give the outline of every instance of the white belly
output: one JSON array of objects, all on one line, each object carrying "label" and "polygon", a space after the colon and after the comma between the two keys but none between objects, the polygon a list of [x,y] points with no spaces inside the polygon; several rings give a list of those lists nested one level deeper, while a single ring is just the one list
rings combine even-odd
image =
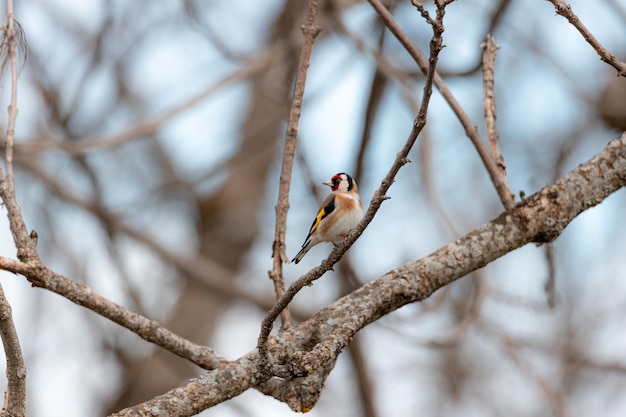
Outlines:
[{"label": "white belly", "polygon": [[340,243],[348,232],[352,229],[357,226],[360,221],[363,217],[363,210],[355,199],[355,209],[346,214],[339,217],[333,226],[328,229],[329,240],[336,243]]}]

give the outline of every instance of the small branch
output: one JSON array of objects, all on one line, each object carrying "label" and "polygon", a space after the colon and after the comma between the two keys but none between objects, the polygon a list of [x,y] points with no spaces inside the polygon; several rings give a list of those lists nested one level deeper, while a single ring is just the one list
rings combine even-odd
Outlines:
[{"label": "small branch", "polygon": [[26,263],[3,257],[0,257],[0,269],[24,276],[33,286],[44,288],[58,294],[79,305],[89,309],[96,313],[133,332],[143,339],[165,349],[206,369],[214,369],[227,361],[210,348],[196,344],[173,333],[157,323],[127,309],[103,297],[88,287],[74,282],[48,269],[41,261],[35,260]]},{"label": "small branch", "polygon": [[600,43],[595,37],[584,25],[580,20],[573,12],[570,5],[562,0],[547,0],[554,5],[556,13],[564,17],[574,26],[597,53],[602,61],[614,67],[618,72],[618,76],[626,77],[626,63],[620,61],[616,57],[600,44]]},{"label": "small branch", "polygon": [[426,78],[421,106],[415,120],[410,134],[403,148],[397,155],[395,160],[386,176],[382,181],[380,187],[375,191],[367,211],[358,226],[353,229],[343,242],[335,247],[327,259],[294,282],[280,298],[274,306],[268,313],[262,323],[257,345],[262,361],[267,361],[267,341],[273,327],[274,322],[278,316],[287,306],[301,289],[311,284],[334,266],[358,238],[373,219],[384,200],[388,199],[386,193],[393,183],[397,174],[402,166],[409,162],[408,155],[421,131],[426,124],[428,107],[434,78],[436,74],[435,70],[438,60],[438,55],[442,48],[442,42],[444,6],[438,6],[437,13],[437,18],[432,24],[434,34],[430,42],[431,53],[426,72]]},{"label": "small branch", "polygon": [[508,183],[506,176],[506,165],[504,159],[499,149],[499,134],[496,127],[496,112],[494,90],[494,72],[496,52],[499,47],[495,42],[491,34],[488,34],[485,41],[481,45],[484,51],[482,59],[483,67],[484,103],[486,128],[492,157],[495,162],[498,169],[499,184],[506,189],[502,194],[504,207],[508,210],[512,209],[516,204]]},{"label": "small branch", "polygon": [[[0,197],[7,209],[10,227],[18,250],[18,256],[22,259],[32,259],[35,255],[35,244],[27,232],[22,218],[20,209],[15,199],[13,160],[14,136],[16,120],[18,112],[17,103],[17,77],[18,73],[17,64],[17,45],[16,38],[17,34],[14,17],[13,0],[7,0],[7,24],[4,28],[11,70],[11,97],[8,109],[8,119],[5,148],[6,178],[0,169]],[[2,415],[12,417],[24,417],[26,413],[26,370],[18,337],[14,324],[10,305],[6,299],[2,288],[0,285],[0,334],[5,352],[7,367],[6,371],[8,383]]]},{"label": "small branch", "polygon": [[18,86],[17,81],[17,57],[16,32],[12,0],[7,0],[7,24],[5,28],[5,34],[8,45],[9,56],[11,72],[11,97],[8,109],[8,120],[6,136],[5,153],[6,168],[7,172],[6,176],[7,186],[14,194],[13,152],[15,125],[18,112],[17,103],[17,90]]},{"label": "small branch", "polygon": [[2,341],[6,358],[6,373],[8,382],[7,387],[8,393],[5,398],[2,416],[13,417],[22,417],[26,416],[26,376],[27,372],[22,353],[17,333],[14,324],[10,305],[6,299],[2,288],[0,285],[0,334]]},{"label": "small branch", "polygon": [[[439,74],[435,73],[433,80],[434,84],[455,114],[461,123],[467,135],[472,142],[478,153],[487,171],[499,197],[504,207],[506,207],[505,201],[513,197],[507,195],[507,187],[501,182],[497,166],[484,144],[475,126],[451,92]],[[428,61],[419,49],[414,45],[409,37],[403,30],[380,0],[368,0],[387,27],[404,47],[417,64],[423,74],[427,75],[428,67]]]},{"label": "small branch", "polygon": [[23,261],[37,257],[34,245],[23,221],[20,208],[15,198],[13,163],[13,153],[15,124],[18,111],[17,106],[17,58],[16,31],[13,10],[13,4],[12,0],[7,0],[7,24],[4,30],[4,34],[8,48],[11,71],[11,99],[8,112],[9,116],[6,135],[5,152],[6,168],[7,172],[5,176],[0,169],[0,197],[6,208],[10,227],[17,250],[17,257]]},{"label": "small branch", "polygon": [[[304,35],[304,43],[299,60],[292,103],[290,108],[289,119],[286,135],[279,184],[278,200],[275,209],[276,214],[275,235],[273,245],[273,268],[269,275],[273,282],[277,300],[281,298],[285,291],[282,265],[289,262],[285,249],[286,224],[289,205],[289,199],[290,185],[297,141],[299,121],[302,107],[307,75],[314,42],[321,29],[315,25],[317,13],[317,0],[310,0],[305,23],[301,28]],[[291,324],[290,312],[286,309],[281,312],[282,328],[289,328]]]}]

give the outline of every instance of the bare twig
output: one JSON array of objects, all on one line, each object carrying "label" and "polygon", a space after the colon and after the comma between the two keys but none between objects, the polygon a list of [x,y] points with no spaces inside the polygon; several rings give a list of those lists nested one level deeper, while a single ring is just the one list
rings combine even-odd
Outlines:
[{"label": "bare twig", "polygon": [[[497,166],[484,144],[474,124],[453,95],[439,74],[435,73],[433,80],[434,84],[455,114],[461,123],[467,135],[472,142],[478,153],[487,171],[499,197],[504,207],[506,207],[504,202],[512,198],[508,190],[506,185],[501,182]],[[380,0],[368,0],[385,24],[407,51],[417,64],[423,74],[427,74],[428,68],[428,61],[419,49],[413,43],[409,37],[403,30]]]},{"label": "bare twig", "polygon": [[577,15],[573,13],[571,6],[562,0],[547,0],[554,5],[556,13],[564,17],[574,26],[597,53],[602,61],[614,67],[618,71],[618,75],[621,76],[626,77],[626,63],[619,60],[605,48],[602,45],[580,20]]},{"label": "bare twig", "polygon": [[24,363],[19,340],[14,324],[10,305],[6,299],[2,288],[0,285],[0,334],[2,341],[6,358],[6,373],[8,382],[7,387],[8,392],[5,396],[5,403],[3,407],[5,411],[2,415],[12,417],[24,417],[26,414],[26,367]]},{"label": "bare twig", "polygon": [[15,124],[18,111],[17,104],[17,58],[16,31],[13,12],[13,5],[12,0],[7,0],[7,24],[4,28],[6,40],[8,47],[11,71],[11,99],[8,110],[9,118],[7,126],[5,152],[6,168],[7,170],[6,177],[0,169],[0,197],[6,208],[9,220],[10,228],[18,251],[17,255],[19,259],[26,260],[37,257],[34,244],[31,240],[21,215],[21,210],[15,199],[14,179],[13,168],[13,153]]},{"label": "bare twig", "polygon": [[482,60],[484,95],[484,104],[485,120],[491,153],[496,162],[501,172],[505,172],[506,166],[503,158],[499,150],[499,134],[496,127],[496,115],[494,91],[494,71],[496,52],[499,47],[495,42],[491,34],[487,34],[485,41],[481,45],[483,52]]},{"label": "bare twig", "polygon": [[[277,300],[281,298],[285,291],[282,264],[289,262],[285,249],[286,222],[289,205],[289,193],[298,133],[298,126],[302,107],[307,75],[314,42],[321,29],[315,23],[317,12],[317,0],[310,0],[305,23],[301,28],[304,35],[304,43],[299,60],[295,83],[294,93],[289,115],[289,120],[285,140],[279,186],[278,200],[275,209],[276,213],[275,234],[273,245],[273,268],[269,275],[273,282]],[[291,318],[289,312],[286,308],[281,314],[283,328],[291,327]]]},{"label": "bare twig", "polygon": [[11,97],[8,112],[9,118],[7,128],[5,150],[6,172],[6,179],[8,188],[14,192],[13,154],[15,126],[18,111],[17,104],[17,72],[17,57],[16,32],[12,0],[7,0],[7,24],[5,28],[5,35],[7,40],[11,72]]},{"label": "bare twig", "polygon": [[49,270],[41,261],[32,260],[28,263],[22,262],[0,256],[0,269],[24,276],[34,286],[44,288],[56,293],[81,306],[85,307],[102,316],[132,331],[140,337],[165,349],[206,369],[212,369],[226,362],[222,357],[208,347],[198,345],[175,334],[164,328],[158,323],[133,312],[101,296],[87,286],[74,282],[61,275]]},{"label": "bare twig", "polygon": [[506,175],[506,164],[499,148],[499,135],[496,126],[496,112],[494,90],[494,71],[496,52],[499,47],[495,42],[491,34],[488,34],[485,41],[481,45],[484,51],[482,60],[483,65],[484,102],[485,120],[487,133],[492,157],[495,162],[498,169],[497,174],[500,182],[507,191],[503,196],[504,198],[502,202],[507,210],[512,209],[515,205],[515,201],[509,187]]},{"label": "bare twig", "polygon": [[[28,260],[34,246],[26,232],[21,216],[19,207],[15,200],[13,161],[13,152],[15,125],[18,111],[17,104],[17,55],[16,32],[12,0],[7,0],[7,24],[4,29],[11,69],[11,97],[8,109],[8,120],[5,149],[6,177],[0,172],[0,196],[6,207],[9,215],[10,225],[18,251],[18,256]],[[11,307],[5,297],[2,287],[0,285],[0,333],[5,351],[7,367],[6,371],[8,382],[3,410],[3,414],[12,417],[24,417],[26,413],[26,370],[19,341],[12,317]],[[20,253],[21,245],[26,249]]]},{"label": "bare twig", "polygon": [[419,134],[426,124],[428,107],[431,95],[436,66],[438,61],[438,55],[442,48],[443,18],[445,11],[444,6],[437,6],[437,19],[431,22],[434,34],[430,43],[430,56],[426,73],[426,78],[421,105],[418,113],[413,123],[413,127],[404,146],[398,154],[390,169],[371,199],[369,207],[359,225],[351,231],[342,244],[336,246],[327,259],[294,282],[287,290],[268,313],[262,323],[257,345],[262,361],[267,361],[267,340],[273,327],[274,322],[278,316],[287,306],[298,292],[305,286],[311,285],[313,281],[318,279],[336,263],[358,238],[373,219],[384,200],[388,199],[386,193],[393,183],[396,176],[402,166],[409,162],[408,155],[414,144]]}]

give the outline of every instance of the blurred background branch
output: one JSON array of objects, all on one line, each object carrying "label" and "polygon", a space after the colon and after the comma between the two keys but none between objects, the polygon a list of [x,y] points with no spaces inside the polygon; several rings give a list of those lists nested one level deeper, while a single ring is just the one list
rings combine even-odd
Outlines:
[{"label": "blurred background branch", "polygon": [[[306,3],[275,0],[261,5],[243,2],[178,0],[132,2],[36,0],[15,4],[31,52],[20,73],[20,110],[14,146],[15,189],[28,228],[37,230],[39,254],[46,265],[129,310],[156,321],[194,345],[208,345],[228,360],[243,356],[255,345],[259,324],[276,299],[267,275],[274,232],[273,214],[284,137],[306,15]],[[624,195],[617,193],[576,219],[549,248],[525,247],[442,289],[423,302],[409,305],[359,332],[358,343],[340,357],[311,416],[411,415],[450,416],[480,414],[531,416],[573,410],[582,415],[624,415],[626,404],[616,393],[626,389],[623,324],[624,304]],[[374,221],[333,271],[300,293],[289,306],[296,326],[348,291],[408,261],[419,259],[501,213],[502,204],[473,145],[465,139],[467,128],[487,139],[480,75],[483,39],[492,32],[500,47],[494,73],[500,151],[506,159],[510,190],[530,195],[602,149],[625,129],[623,80],[550,4],[483,0],[450,4],[437,71],[467,117],[465,128],[439,93],[434,92],[420,143],[408,156],[413,162],[400,171]],[[320,0],[317,21],[321,28],[311,59],[290,193],[293,206],[286,226],[286,255],[294,255],[310,222],[310,209],[320,203],[319,182],[337,171],[352,172],[367,202],[411,130],[425,77],[368,3],[351,0]],[[184,384],[201,369],[50,293],[35,290],[9,273],[1,275],[29,372],[29,415],[100,416],[146,400]],[[584,26],[615,59],[625,56],[626,16],[623,5],[613,0],[579,1],[571,6]],[[252,390],[209,411],[213,416],[292,415],[285,405]],[[413,45],[427,51],[432,31],[410,2],[383,3]],[[327,256],[332,247],[319,245],[298,265],[282,271],[287,285]],[[9,233],[0,233],[0,256],[13,260],[16,247]],[[2,102],[10,103],[9,77],[3,77]],[[32,244],[29,233],[21,233],[21,248]],[[424,9],[435,14],[435,4],[424,1]]]}]

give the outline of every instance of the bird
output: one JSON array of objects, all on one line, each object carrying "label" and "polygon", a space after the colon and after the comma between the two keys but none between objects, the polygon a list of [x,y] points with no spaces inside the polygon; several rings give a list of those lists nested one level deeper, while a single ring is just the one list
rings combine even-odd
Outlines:
[{"label": "bird", "polygon": [[363,209],[356,182],[351,176],[346,173],[342,172],[335,175],[329,180],[322,183],[330,187],[332,191],[323,201],[319,209],[301,249],[292,261],[297,265],[310,249],[321,242],[331,242],[336,245],[341,242],[352,228],[356,227],[363,217]]}]

